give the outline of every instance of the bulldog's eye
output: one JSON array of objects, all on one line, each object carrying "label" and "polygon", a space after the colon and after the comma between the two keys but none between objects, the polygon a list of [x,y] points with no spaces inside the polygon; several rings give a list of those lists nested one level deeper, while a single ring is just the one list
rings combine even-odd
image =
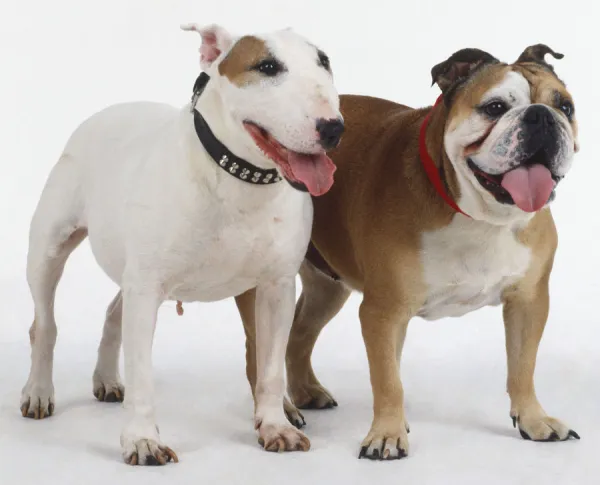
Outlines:
[{"label": "bulldog's eye", "polygon": [[560,110],[565,114],[569,121],[571,121],[573,116],[574,110],[573,104],[569,101],[565,101],[560,105]]},{"label": "bulldog's eye", "polygon": [[269,77],[273,77],[281,73],[284,69],[281,63],[274,59],[267,59],[262,61],[252,68],[256,70]]},{"label": "bulldog's eye", "polygon": [[509,109],[508,105],[504,102],[495,100],[487,104],[483,107],[483,111],[489,116],[493,118],[497,118],[501,116],[506,113]]}]

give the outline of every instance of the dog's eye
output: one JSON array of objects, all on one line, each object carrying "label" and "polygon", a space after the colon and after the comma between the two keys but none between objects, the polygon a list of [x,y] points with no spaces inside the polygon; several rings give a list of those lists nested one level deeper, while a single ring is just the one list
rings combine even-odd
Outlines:
[{"label": "dog's eye", "polygon": [[496,101],[498,100],[490,102],[483,107],[483,111],[489,116],[493,118],[497,118],[501,116],[506,113],[509,109],[508,105],[502,101]]},{"label": "dog's eye", "polygon": [[564,101],[560,106],[560,110],[565,114],[569,121],[572,120],[574,109],[573,104],[569,101]]},{"label": "dog's eye", "polygon": [[277,60],[273,59],[266,59],[257,64],[253,69],[257,70],[266,76],[273,77],[277,75],[283,71],[283,66]]},{"label": "dog's eye", "polygon": [[321,66],[328,71],[330,71],[330,62],[329,58],[324,52],[320,51],[318,53],[318,61],[320,66]]}]

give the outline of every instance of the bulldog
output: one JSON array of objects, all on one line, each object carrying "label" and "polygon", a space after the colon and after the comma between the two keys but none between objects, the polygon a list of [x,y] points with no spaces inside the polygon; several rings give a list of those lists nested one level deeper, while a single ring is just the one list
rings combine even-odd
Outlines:
[{"label": "bulldog", "polygon": [[488,305],[503,305],[508,369],[507,388],[511,403],[510,416],[523,438],[538,441],[561,441],[580,436],[567,425],[547,415],[536,396],[533,379],[537,352],[549,311],[549,280],[557,243],[557,233],[549,207],[579,148],[573,98],[546,58],[547,53],[558,59],[564,56],[541,44],[526,48],[515,63],[507,64],[478,49],[463,49],[432,68],[431,75],[442,93],[435,106],[416,110],[387,100],[367,96],[343,95],[340,100],[346,128],[344,141],[331,155],[337,167],[336,183],[326,195],[314,199],[314,219],[311,242],[300,272],[303,289],[297,306],[286,355],[289,394],[297,408],[326,408],[338,405],[316,377],[311,366],[311,353],[321,330],[340,310],[353,289],[363,293],[359,316],[368,358],[374,402],[373,424],[361,447],[359,457],[384,460],[404,458],[409,453],[408,426],[404,410],[404,395],[399,369],[408,322],[415,316],[428,320],[460,316]]}]

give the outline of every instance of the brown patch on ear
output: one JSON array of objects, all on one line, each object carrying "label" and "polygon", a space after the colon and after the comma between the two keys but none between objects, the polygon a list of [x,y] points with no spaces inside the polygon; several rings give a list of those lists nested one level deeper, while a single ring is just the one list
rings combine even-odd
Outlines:
[{"label": "brown patch on ear", "polygon": [[260,75],[256,72],[249,70],[262,60],[270,56],[269,50],[263,40],[253,36],[244,36],[239,39],[227,55],[219,65],[218,70],[220,74],[226,77],[235,85],[241,86],[260,81]]}]

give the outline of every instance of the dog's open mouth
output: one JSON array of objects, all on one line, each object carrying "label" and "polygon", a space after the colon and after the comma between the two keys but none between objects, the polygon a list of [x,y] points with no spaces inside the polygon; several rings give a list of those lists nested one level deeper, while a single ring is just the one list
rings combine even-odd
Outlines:
[{"label": "dog's open mouth", "polygon": [[333,186],[333,177],[336,167],[332,161],[326,154],[324,150],[314,154],[308,154],[292,151],[281,144],[265,129],[250,121],[243,122],[245,128],[264,155],[276,163],[287,180],[296,184],[301,184],[314,196],[324,195]]},{"label": "dog's open mouth", "polygon": [[467,164],[482,187],[492,194],[498,202],[505,204],[515,204],[525,212],[536,212],[546,205],[553,196],[554,190],[560,178],[552,173],[542,161],[543,154],[537,154],[517,167],[502,174],[490,174],[479,168],[471,158],[467,158]]}]

